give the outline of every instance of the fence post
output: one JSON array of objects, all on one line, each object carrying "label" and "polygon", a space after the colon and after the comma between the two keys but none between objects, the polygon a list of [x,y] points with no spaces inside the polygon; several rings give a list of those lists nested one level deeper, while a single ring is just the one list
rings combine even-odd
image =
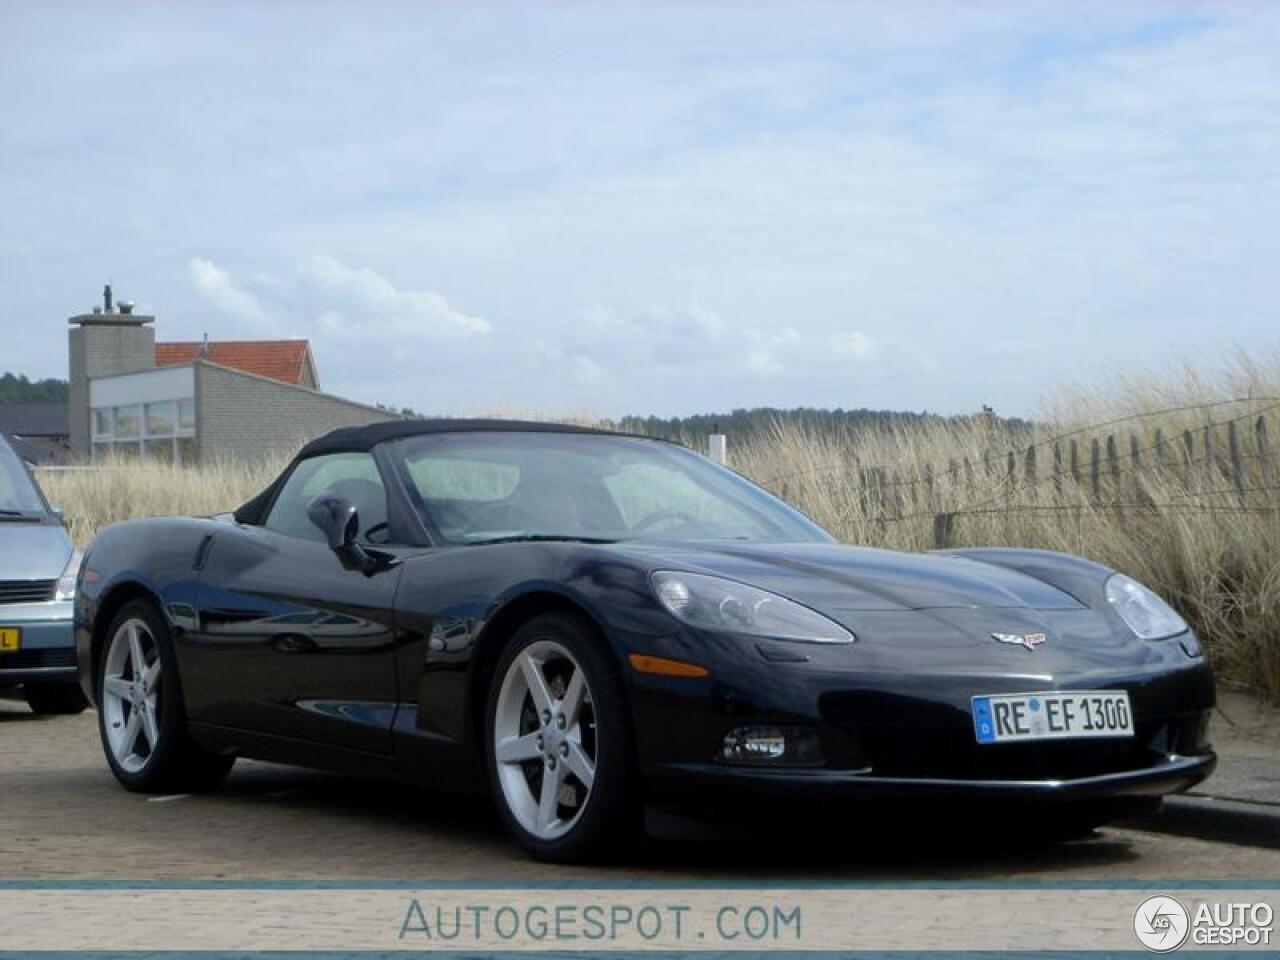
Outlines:
[{"label": "fence post", "polygon": [[1141,462],[1140,457],[1140,444],[1138,436],[1130,432],[1129,440],[1131,462],[1130,466],[1132,486],[1135,501],[1140,501],[1143,496],[1143,490],[1140,475]]},{"label": "fence post", "polygon": [[954,514],[949,512],[934,513],[933,528],[934,545],[935,549],[946,549],[951,545],[954,525]]},{"label": "fence post", "polygon": [[1118,454],[1118,445],[1114,434],[1109,434],[1106,443],[1106,452],[1112,484],[1111,493],[1113,499],[1121,499],[1121,471]]},{"label": "fence post", "polygon": [[1184,487],[1190,490],[1192,482],[1192,468],[1194,460],[1194,438],[1192,433],[1189,429],[1184,431],[1183,438],[1183,459],[1182,470]]},{"label": "fence post", "polygon": [[1037,480],[1037,460],[1036,447],[1033,445],[1028,446],[1025,454],[1024,477],[1025,481],[1028,486],[1034,486]]},{"label": "fence post", "polygon": [[1101,457],[1100,442],[1096,436],[1090,439],[1090,477],[1092,498],[1096,502],[1100,500],[1100,472],[1101,466],[1100,461]]},{"label": "fence post", "polygon": [[1062,471],[1063,461],[1061,443],[1055,440],[1053,448],[1053,480],[1055,493],[1061,494],[1062,484]]},{"label": "fence post", "polygon": [[1232,469],[1233,482],[1240,498],[1244,498],[1246,483],[1245,468],[1241,440],[1236,420],[1231,420],[1228,425],[1228,446]]},{"label": "fence post", "polygon": [[709,453],[710,459],[722,465],[727,463],[727,437],[723,434],[716,433],[709,436]]},{"label": "fence post", "polygon": [[1080,480],[1079,446],[1076,438],[1071,438],[1069,445],[1069,454],[1070,472],[1073,483],[1079,486]]},{"label": "fence post", "polygon": [[1017,479],[1016,475],[1017,467],[1017,459],[1014,451],[1010,450],[1007,455],[1007,484],[1011,492],[1017,485]]},{"label": "fence post", "polygon": [[1215,457],[1213,438],[1213,427],[1211,424],[1204,427],[1203,440],[1206,489],[1210,490],[1214,489]]},{"label": "fence post", "polygon": [[1167,470],[1168,466],[1168,450],[1165,436],[1162,428],[1157,427],[1155,431],[1155,460],[1160,470]]},{"label": "fence post", "polygon": [[1276,467],[1271,455],[1266,421],[1263,416],[1258,416],[1255,426],[1256,443],[1260,460],[1264,487],[1273,488],[1276,483]]},{"label": "fence post", "polygon": [[965,456],[963,460],[966,486],[972,491],[975,485],[973,465],[968,456]]}]

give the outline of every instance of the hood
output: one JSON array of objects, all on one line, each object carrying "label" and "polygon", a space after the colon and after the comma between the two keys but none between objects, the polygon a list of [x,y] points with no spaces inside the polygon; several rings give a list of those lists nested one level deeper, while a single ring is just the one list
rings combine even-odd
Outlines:
[{"label": "hood", "polygon": [[947,609],[1020,608],[1032,610],[1077,610],[1085,607],[1076,598],[1038,579],[1013,570],[955,555],[907,553],[831,544],[785,544],[725,542],[672,543],[631,543],[621,545],[621,549],[650,556],[654,569],[668,568],[707,573],[745,582],[788,597],[820,611],[839,612]]},{"label": "hood", "polygon": [[54,580],[60,577],[65,568],[73,549],[69,536],[61,525],[52,523],[0,522],[0,580]]}]

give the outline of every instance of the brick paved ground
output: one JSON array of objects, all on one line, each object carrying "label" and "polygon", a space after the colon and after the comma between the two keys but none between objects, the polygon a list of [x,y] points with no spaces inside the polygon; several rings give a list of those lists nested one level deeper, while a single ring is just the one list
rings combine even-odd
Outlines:
[{"label": "brick paved ground", "polygon": [[1088,839],[1064,845],[991,851],[991,842],[947,847],[902,835],[874,842],[858,835],[852,817],[848,838],[820,836],[775,843],[762,849],[748,844],[720,845],[684,841],[648,844],[632,863],[606,868],[552,868],[532,863],[511,847],[486,804],[389,785],[242,761],[222,788],[209,795],[160,801],[124,792],[112,779],[102,758],[92,711],[73,718],[36,718],[19,702],[0,699],[0,874],[12,879],[72,877],[147,878],[500,880],[516,883],[529,878],[659,881],[861,880],[865,881],[1048,878],[1067,880],[1280,878],[1280,852],[1109,828]]}]

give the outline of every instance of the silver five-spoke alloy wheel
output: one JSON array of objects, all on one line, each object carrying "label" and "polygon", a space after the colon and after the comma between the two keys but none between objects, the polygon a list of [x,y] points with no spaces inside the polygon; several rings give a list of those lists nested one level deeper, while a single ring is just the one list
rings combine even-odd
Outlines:
[{"label": "silver five-spoke alloy wheel", "polygon": [[495,704],[493,747],[500,787],[509,810],[522,827],[540,840],[554,840],[567,834],[580,819],[590,798],[598,759],[595,714],[591,693],[582,667],[564,646],[550,639],[537,639],[519,652],[508,667]]},{"label": "silver five-spoke alloy wheel", "polygon": [[140,619],[130,619],[123,622],[112,637],[106,655],[102,687],[102,705],[107,742],[113,757],[122,769],[130,773],[141,771],[155,753],[160,741],[159,690],[161,667],[158,644],[145,622]]}]

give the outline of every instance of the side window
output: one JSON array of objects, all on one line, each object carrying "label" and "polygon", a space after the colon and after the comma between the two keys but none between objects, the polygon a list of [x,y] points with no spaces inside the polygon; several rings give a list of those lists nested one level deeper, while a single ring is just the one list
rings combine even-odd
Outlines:
[{"label": "side window", "polygon": [[330,494],[339,496],[355,505],[359,514],[359,539],[374,542],[386,542],[387,499],[382,479],[372,455],[365,453],[343,453],[311,458],[296,465],[277,497],[264,524],[266,528],[288,536],[323,542],[324,535],[309,519],[307,513],[312,502],[321,495]]}]

